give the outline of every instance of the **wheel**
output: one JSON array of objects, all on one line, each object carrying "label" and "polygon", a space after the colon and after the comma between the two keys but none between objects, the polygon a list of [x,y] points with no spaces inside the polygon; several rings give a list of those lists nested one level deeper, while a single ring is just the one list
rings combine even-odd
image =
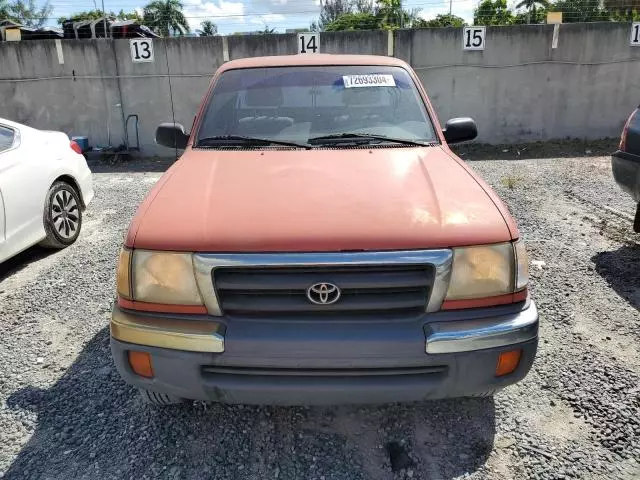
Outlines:
[{"label": "wheel", "polygon": [[634,221],[634,231],[638,233],[640,233],[640,203],[638,203]]},{"label": "wheel", "polygon": [[139,392],[144,403],[157,406],[165,406],[175,404],[183,403],[185,401],[183,399],[164,393],[160,393],[140,388],[139,387]]},{"label": "wheel", "polygon": [[46,198],[44,212],[44,225],[46,234],[46,238],[41,243],[42,246],[50,248],[63,248],[75,242],[79,235],[82,223],[82,212],[80,206],[81,203],[78,192],[69,184],[61,181],[56,181],[50,188]]}]

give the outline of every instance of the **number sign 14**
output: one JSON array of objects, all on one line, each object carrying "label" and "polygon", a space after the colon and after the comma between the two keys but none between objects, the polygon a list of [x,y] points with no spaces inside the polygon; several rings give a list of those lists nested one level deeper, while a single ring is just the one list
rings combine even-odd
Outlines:
[{"label": "number sign 14", "polygon": [[630,45],[633,46],[640,46],[640,23],[636,22],[635,21],[632,25],[630,39]]},{"label": "number sign 14", "polygon": [[146,38],[140,38],[136,39],[130,39],[130,48],[132,60],[134,63],[147,62],[154,62],[154,56],[153,43],[152,39]]},{"label": "number sign 14", "polygon": [[298,53],[301,54],[320,53],[320,34],[316,32],[311,32],[309,33],[298,33]]},{"label": "number sign 14", "polygon": [[463,27],[463,50],[485,50],[485,27],[475,27]]}]

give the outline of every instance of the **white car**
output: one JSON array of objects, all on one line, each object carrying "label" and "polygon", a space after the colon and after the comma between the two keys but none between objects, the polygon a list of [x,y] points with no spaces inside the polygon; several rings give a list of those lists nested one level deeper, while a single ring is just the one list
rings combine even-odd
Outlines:
[{"label": "white car", "polygon": [[42,131],[0,118],[0,262],[38,243],[50,248],[63,248],[73,243],[78,237],[82,223],[82,213],[94,196],[92,174],[78,144],[70,140],[66,134],[60,132]]}]

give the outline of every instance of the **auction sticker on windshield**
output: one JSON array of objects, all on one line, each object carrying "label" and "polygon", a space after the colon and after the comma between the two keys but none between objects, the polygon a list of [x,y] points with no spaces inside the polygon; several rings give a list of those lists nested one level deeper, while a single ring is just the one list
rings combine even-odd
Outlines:
[{"label": "auction sticker on windshield", "polygon": [[368,87],[395,87],[396,85],[393,75],[387,74],[367,74],[363,75],[347,75],[343,76],[344,88]]}]

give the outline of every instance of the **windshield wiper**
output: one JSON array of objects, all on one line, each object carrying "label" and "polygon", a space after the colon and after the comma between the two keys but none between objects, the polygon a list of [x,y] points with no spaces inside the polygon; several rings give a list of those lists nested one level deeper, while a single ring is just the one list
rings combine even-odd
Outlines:
[{"label": "windshield wiper", "polygon": [[272,144],[302,148],[307,149],[311,149],[310,145],[301,143],[263,138],[237,135],[222,135],[218,136],[214,136],[202,138],[197,141],[196,148],[199,147],[215,146],[219,145],[223,146],[227,145],[227,142],[239,141],[245,144],[249,144],[255,146],[267,146]]},{"label": "windshield wiper", "polygon": [[343,140],[363,140],[363,142],[370,142],[371,140],[384,141],[409,145],[424,146],[432,146],[437,144],[434,142],[421,142],[421,141],[390,137],[383,135],[364,133],[357,133],[355,132],[351,133],[348,132],[344,133],[333,134],[309,138],[307,142],[311,145],[315,145],[323,143],[326,141],[331,142],[335,140],[339,141]]}]

